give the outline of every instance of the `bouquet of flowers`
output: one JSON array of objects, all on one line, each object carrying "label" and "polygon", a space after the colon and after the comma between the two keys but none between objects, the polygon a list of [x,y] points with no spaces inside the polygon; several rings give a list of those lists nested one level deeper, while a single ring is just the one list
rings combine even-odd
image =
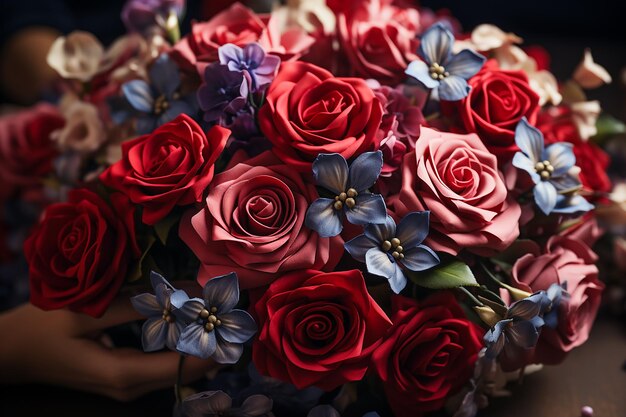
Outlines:
[{"label": "bouquet of flowers", "polygon": [[[0,196],[16,212],[41,218],[23,244],[29,268],[30,302],[44,309],[67,309],[100,317],[122,289],[151,284],[152,290],[132,297],[133,306],[145,317],[141,338],[145,352],[169,349],[224,364],[206,391],[186,396],[177,385],[176,415],[311,416],[421,416],[444,408],[457,417],[472,417],[493,396],[506,395],[505,382],[541,364],[557,364],[588,338],[603,290],[591,245],[602,235],[594,216],[595,207],[609,201],[608,157],[592,140],[601,106],[585,98],[585,90],[610,82],[610,75],[587,52],[570,80],[558,83],[537,48],[523,49],[521,37],[484,24],[465,34],[452,16],[392,0],[291,0],[267,14],[258,14],[238,3],[206,21],[193,23],[191,32],[181,38],[178,23],[185,7],[182,0],[129,0],[121,15],[130,32],[107,49],[91,34],[77,31],[55,41],[47,60],[63,79],[63,93],[58,105],[43,104],[0,121],[0,172],[4,181]],[[197,291],[181,283],[197,279]]]}]

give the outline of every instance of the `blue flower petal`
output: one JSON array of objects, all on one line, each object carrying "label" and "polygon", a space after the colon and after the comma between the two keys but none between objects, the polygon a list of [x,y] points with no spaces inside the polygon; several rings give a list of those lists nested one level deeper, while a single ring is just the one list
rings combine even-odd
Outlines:
[{"label": "blue flower petal", "polygon": [[217,308],[217,315],[219,316],[229,312],[237,305],[240,296],[238,278],[236,273],[232,272],[226,275],[216,277],[208,280],[203,289],[203,298],[208,309],[215,307]]},{"label": "blue flower petal", "polygon": [[343,227],[342,224],[342,211],[334,209],[333,205],[335,200],[324,198],[319,198],[310,205],[306,213],[305,221],[305,225],[309,228],[316,231],[321,237],[331,237],[336,236],[341,233]]},{"label": "blue flower petal", "polygon": [[514,303],[510,306],[508,316],[514,318],[518,319],[529,320],[538,315],[541,311],[541,304],[542,298],[532,298],[532,296],[521,300]]},{"label": "blue flower petal", "polygon": [[122,85],[122,89],[125,96],[131,105],[137,110],[146,113],[150,113],[153,111],[154,103],[154,99],[151,88],[144,80],[132,80]]},{"label": "blue flower petal", "polygon": [[359,194],[355,199],[356,203],[353,208],[346,208],[345,213],[347,220],[351,223],[357,225],[364,225],[372,223],[376,224],[385,223],[387,214],[386,207],[383,197],[377,194]]},{"label": "blue flower petal", "polygon": [[154,289],[155,291],[159,284],[163,284],[172,289],[174,289],[174,287],[160,274],[155,271],[151,271],[150,274],[150,280],[153,291]]},{"label": "blue flower petal", "polygon": [[237,363],[242,355],[243,351],[243,345],[236,343],[231,343],[222,339],[218,336],[219,339],[212,357],[217,363],[224,364],[233,364]]},{"label": "blue flower petal", "polygon": [[445,69],[449,74],[458,76],[467,80],[476,74],[482,67],[486,59],[483,55],[468,49],[466,49],[451,57]]},{"label": "blue flower petal", "polygon": [[387,215],[384,222],[379,224],[374,224],[372,223],[367,225],[364,230],[364,234],[372,241],[377,242],[381,244],[385,240],[389,240],[396,236],[396,224],[392,217]]},{"label": "blue flower petal", "polygon": [[151,114],[144,114],[143,116],[139,116],[136,121],[135,129],[138,134],[148,134],[154,131],[158,126],[158,117]]},{"label": "blue flower petal", "polygon": [[264,50],[259,43],[254,42],[246,45],[243,49],[243,56],[245,60],[250,66],[253,69],[258,67],[264,60],[266,55]]},{"label": "blue flower petal", "polygon": [[203,359],[207,359],[213,355],[217,348],[217,344],[216,335],[214,331],[209,332],[204,329],[204,326],[193,322],[184,329],[177,344],[176,349],[181,353],[197,357]]},{"label": "blue flower petal", "polygon": [[348,165],[344,157],[339,154],[333,153],[335,154],[319,154],[312,165],[313,176],[317,184],[318,185],[338,195],[342,192],[347,191],[347,186],[349,171]]},{"label": "blue flower petal", "polygon": [[432,268],[440,263],[440,259],[434,251],[425,245],[420,245],[404,251],[404,258],[400,260],[400,263],[408,269],[417,272]]},{"label": "blue flower petal", "polygon": [[553,213],[568,214],[580,213],[587,212],[594,209],[594,205],[588,202],[585,198],[580,195],[573,195],[569,196],[563,195],[558,195],[556,207],[552,211]]},{"label": "blue flower petal", "polygon": [[429,230],[429,219],[430,211],[422,211],[420,212],[413,212],[408,214],[401,220],[397,226],[396,237],[400,240],[401,244],[405,250],[421,244],[428,234]]},{"label": "blue flower petal", "polygon": [[452,101],[457,101],[462,99],[466,97],[470,91],[470,87],[465,79],[455,75],[450,75],[442,80],[438,89],[439,96],[441,100]]},{"label": "blue flower petal", "polygon": [[163,349],[166,343],[168,328],[169,324],[159,316],[150,318],[142,325],[142,347],[145,352],[151,352]]},{"label": "blue flower petal", "polygon": [[505,343],[504,330],[509,324],[513,320],[508,319],[506,320],[502,320],[495,324],[496,325],[485,334],[483,339],[487,347],[485,352],[485,356],[489,359],[495,359],[500,353],[504,347]]},{"label": "blue flower petal", "polygon": [[205,308],[205,303],[203,299],[197,298],[192,298],[185,302],[181,307],[176,310],[175,315],[188,322],[192,322],[198,319],[201,310]]},{"label": "blue flower petal", "polygon": [[167,54],[162,54],[153,64],[149,71],[150,80],[158,92],[162,93],[167,98],[171,98],[180,85],[180,77],[178,67],[174,61],[170,59]]},{"label": "blue flower petal", "polygon": [[535,346],[539,337],[539,332],[532,322],[523,320],[524,321],[514,321],[507,329],[506,333],[510,343],[516,347],[520,347],[525,349],[529,349]]},{"label": "blue flower petal", "polygon": [[410,63],[404,73],[412,77],[424,85],[426,88],[431,89],[438,87],[441,83],[439,81],[432,78],[430,72],[428,64],[420,60],[415,60]]},{"label": "blue flower petal", "polygon": [[218,48],[218,55],[220,64],[227,65],[231,71],[241,71],[240,63],[244,58],[243,49],[234,44],[228,43],[223,45]]},{"label": "blue flower petal", "polygon": [[184,329],[184,325],[180,321],[176,321],[173,323],[168,323],[168,330],[165,344],[168,349],[175,351],[179,339],[181,334]]},{"label": "blue flower petal", "polygon": [[159,304],[155,295],[147,293],[143,293],[138,295],[131,298],[131,303],[134,309],[138,312],[145,317],[149,317],[161,314],[164,306]]},{"label": "blue flower petal", "polygon": [[366,252],[366,264],[368,272],[388,279],[392,290],[398,295],[406,285],[407,280],[400,268],[396,263],[391,261],[389,255],[377,247],[375,247]]},{"label": "blue flower petal", "polygon": [[514,156],[512,161],[512,165],[519,169],[527,172],[531,176],[533,183],[537,184],[542,181],[540,175],[536,171],[535,167],[535,163],[525,154],[521,152],[516,152]]},{"label": "blue flower petal", "polygon": [[216,328],[216,330],[223,339],[232,343],[243,343],[249,340],[257,331],[257,326],[251,315],[245,311],[241,310],[233,310],[229,312],[218,316],[219,320],[221,320],[221,325]]},{"label": "blue flower petal", "polygon": [[170,101],[168,109],[162,113],[158,120],[158,124],[162,125],[172,120],[181,114],[193,115],[193,109],[187,102],[180,100],[178,101]]},{"label": "blue flower petal", "polygon": [[362,234],[345,243],[344,246],[345,250],[356,260],[361,262],[365,262],[365,255],[367,251],[373,247],[379,246],[378,244],[369,239],[366,235]]},{"label": "blue flower petal", "polygon": [[536,205],[540,208],[543,213],[547,215],[551,213],[555,207],[557,202],[557,192],[554,186],[550,182],[546,181],[541,181],[536,184],[533,190],[533,193]]},{"label": "blue flower petal", "polygon": [[544,141],[543,134],[536,128],[530,125],[524,116],[517,125],[515,131],[515,143],[526,156],[530,159],[533,164],[533,170],[534,168],[534,164],[542,160],[542,157],[544,145]]},{"label": "blue flower petal", "polygon": [[171,305],[173,310],[176,310],[182,308],[185,303],[190,299],[187,293],[183,290],[176,290],[170,294],[169,298],[169,302]]},{"label": "blue flower petal", "polygon": [[573,145],[569,143],[560,142],[547,146],[544,152],[544,156],[551,164],[554,168],[552,175],[555,178],[566,174],[576,163],[576,159],[573,150]]},{"label": "blue flower petal", "polygon": [[353,161],[349,168],[348,187],[353,188],[360,193],[372,187],[378,178],[382,169],[383,163],[383,156],[381,151],[374,152],[367,152],[360,155]]},{"label": "blue flower petal", "polygon": [[450,31],[441,24],[437,23],[430,27],[422,36],[420,41],[419,52],[422,57],[430,64],[437,63],[444,66],[448,63],[454,42],[454,37]]}]

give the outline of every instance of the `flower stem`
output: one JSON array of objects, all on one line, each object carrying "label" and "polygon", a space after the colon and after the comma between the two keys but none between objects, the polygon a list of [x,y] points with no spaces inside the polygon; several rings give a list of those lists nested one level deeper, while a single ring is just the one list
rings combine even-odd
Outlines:
[{"label": "flower stem", "polygon": [[462,286],[458,286],[460,287],[456,287],[460,290],[469,298],[474,304],[480,307],[481,307],[485,305],[475,297],[469,290]]},{"label": "flower stem", "polygon": [[185,359],[185,355],[180,354],[178,365],[177,380],[174,388],[175,390],[176,404],[181,404],[182,402],[181,387],[182,389],[182,377],[183,367]]}]

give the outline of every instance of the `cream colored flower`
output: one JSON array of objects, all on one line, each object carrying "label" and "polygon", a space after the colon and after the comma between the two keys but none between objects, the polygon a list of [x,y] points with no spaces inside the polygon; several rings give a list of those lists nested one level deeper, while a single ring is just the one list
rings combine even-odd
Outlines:
[{"label": "cream colored flower", "polygon": [[585,49],[583,60],[576,69],[572,77],[582,88],[589,89],[597,88],[612,81],[612,78],[605,68],[594,62],[590,49]]},{"label": "cream colored flower", "polygon": [[513,33],[506,33],[494,25],[488,24],[483,24],[476,27],[472,32],[471,37],[471,41],[475,46],[478,51],[490,51],[505,46],[515,44],[521,44],[524,40]]},{"label": "cream colored flower", "polygon": [[65,127],[52,133],[52,139],[56,141],[59,148],[63,151],[73,151],[82,154],[89,154],[98,150],[106,138],[103,124],[100,118],[97,108],[92,104],[81,101],[74,95],[67,94],[62,100],[60,106],[61,111],[66,120]]},{"label": "cream colored flower", "polygon": [[580,136],[583,140],[587,140],[591,137],[597,135],[597,130],[596,123],[601,111],[600,103],[597,101],[585,101],[581,102],[570,103],[570,107],[572,111],[572,118],[577,127]]},{"label": "cream colored flower", "polygon": [[300,27],[308,33],[314,33],[321,27],[326,35],[334,33],[336,25],[336,20],[335,15],[330,8],[327,7],[325,0],[288,0],[286,5],[275,9],[272,13],[272,17],[279,19],[283,22],[285,26],[291,26],[295,25]]},{"label": "cream colored flower", "polygon": [[68,79],[75,79],[84,82],[89,81],[93,76],[99,72],[101,59],[104,55],[104,48],[95,36],[90,33],[81,31],[74,31],[68,35],[57,38],[51,47],[47,57],[48,64],[62,77]]}]

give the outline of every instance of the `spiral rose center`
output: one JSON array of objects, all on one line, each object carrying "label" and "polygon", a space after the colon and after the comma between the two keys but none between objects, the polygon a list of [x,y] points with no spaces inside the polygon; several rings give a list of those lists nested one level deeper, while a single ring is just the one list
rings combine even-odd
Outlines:
[{"label": "spiral rose center", "polygon": [[440,81],[449,76],[449,72],[446,71],[444,66],[443,66],[438,63],[433,63],[430,67],[429,69],[431,78]]},{"label": "spiral rose center", "polygon": [[200,312],[198,318],[198,323],[203,325],[206,332],[210,332],[214,330],[214,329],[222,324],[221,320],[220,320],[216,314],[217,312],[217,307],[212,307],[209,309],[203,308]]},{"label": "spiral rose center", "polygon": [[539,174],[542,180],[546,181],[550,179],[554,171],[554,168],[548,160],[543,160],[545,161],[537,162],[535,165],[535,169],[537,173],[538,174]]}]

